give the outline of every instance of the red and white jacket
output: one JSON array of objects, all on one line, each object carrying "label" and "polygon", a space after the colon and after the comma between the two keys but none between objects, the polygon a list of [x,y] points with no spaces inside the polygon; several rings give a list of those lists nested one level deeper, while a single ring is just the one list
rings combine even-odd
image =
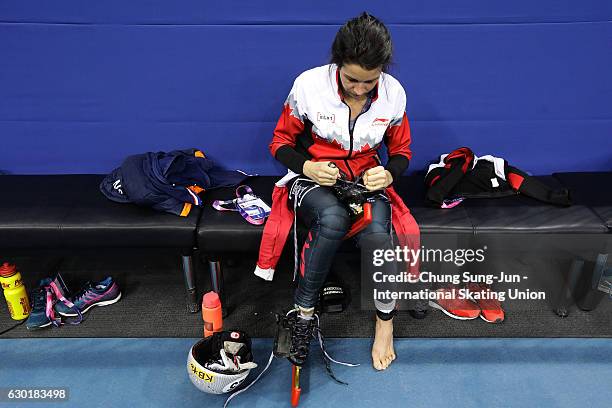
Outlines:
[{"label": "red and white jacket", "polygon": [[[381,165],[378,150],[382,143],[386,143],[389,159],[387,168],[395,178],[399,177],[392,165],[404,161],[403,170],[411,157],[410,144],[410,130],[405,111],[406,105],[406,95],[400,83],[388,74],[382,73],[378,83],[371,96],[372,100],[369,109],[358,116],[355,122],[353,131],[349,130],[350,109],[343,99],[337,65],[331,64],[306,71],[297,78],[286,101],[269,147],[272,155],[289,166],[289,173],[276,183],[273,193],[272,211],[265,225],[255,274],[267,280],[272,280],[275,268],[294,221],[293,209],[289,207],[287,182],[300,173],[305,161],[332,161],[349,179],[353,179],[369,169]],[[416,248],[420,247],[418,225],[398,194],[389,186],[386,191],[392,205],[392,223],[401,245]],[[412,273],[419,273],[413,268]]]},{"label": "red and white jacket", "polygon": [[391,160],[402,158],[407,161],[411,158],[410,143],[410,131],[406,113],[406,94],[400,83],[389,74],[382,73],[376,87],[372,92],[372,101],[368,110],[357,117],[353,131],[349,130],[350,109],[343,99],[337,66],[332,64],[312,69],[303,73],[296,79],[284,106],[269,147],[272,155],[282,162],[286,161],[280,155],[290,147],[301,156],[301,160],[289,168],[297,174],[301,173],[303,164],[306,160],[334,162],[340,170],[351,179],[362,174],[366,170],[380,164],[378,149],[384,140],[387,147],[388,155]]}]

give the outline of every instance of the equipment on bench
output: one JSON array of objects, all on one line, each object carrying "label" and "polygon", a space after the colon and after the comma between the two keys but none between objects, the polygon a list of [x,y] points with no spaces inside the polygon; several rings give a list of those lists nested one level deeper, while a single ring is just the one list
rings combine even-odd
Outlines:
[{"label": "equipment on bench", "polygon": [[254,194],[253,190],[248,185],[240,185],[235,192],[237,198],[230,200],[216,200],[212,203],[212,207],[219,211],[237,211],[248,223],[255,225],[262,225],[267,217],[270,215],[271,209],[261,198]]}]

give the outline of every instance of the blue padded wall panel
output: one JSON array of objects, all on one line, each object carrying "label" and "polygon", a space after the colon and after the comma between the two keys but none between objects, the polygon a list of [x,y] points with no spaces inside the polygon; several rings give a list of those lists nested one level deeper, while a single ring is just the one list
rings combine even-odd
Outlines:
[{"label": "blue padded wall panel", "polygon": [[[227,166],[265,174],[279,174],[284,170],[270,156],[266,148],[284,100],[296,75],[307,68],[325,63],[337,25],[331,23],[354,14],[331,6],[333,12],[310,11],[313,20],[323,24],[280,24],[281,18],[306,18],[284,8],[269,13],[274,24],[259,24],[256,20],[266,13],[241,9],[233,16],[225,6],[200,14],[212,25],[200,25],[171,3],[141,2],[142,10],[131,3],[120,11],[87,7],[88,13],[54,8],[48,17],[69,20],[78,15],[84,20],[76,24],[0,23],[0,169],[18,173],[104,173],[118,165],[126,154],[198,146]],[[566,23],[492,24],[511,15],[530,20],[544,13],[551,21],[568,17],[567,11],[576,11],[576,19],[607,17],[602,2],[583,3],[568,8],[552,7],[549,11],[534,5],[528,19],[526,2],[521,2],[516,15],[502,5],[494,10],[468,9],[452,13],[429,6],[402,6],[396,21],[408,17],[429,21],[468,17],[485,24],[390,24],[396,47],[396,63],[391,72],[402,82],[408,93],[408,115],[412,125],[414,158],[411,169],[422,169],[441,153],[461,145],[471,146],[478,154],[500,154],[519,167],[534,173],[578,170],[611,170],[612,148],[609,140],[612,130],[612,79],[608,72],[612,62],[612,22]],[[0,21],[44,19],[45,5],[27,15],[24,8],[0,3]],[[181,25],[159,23],[178,19],[188,23]],[[237,25],[219,24],[235,17]],[[151,24],[131,24],[137,17]]]},{"label": "blue padded wall panel", "polygon": [[[275,121],[294,78],[301,71],[325,62],[336,28],[329,26],[306,27],[286,26],[192,26],[184,27],[134,26],[0,25],[0,36],[9,40],[0,44],[0,52],[7,57],[2,67],[0,110],[0,120],[66,120],[89,121],[101,120],[154,121],[190,120],[217,121]],[[391,72],[404,84],[408,94],[410,117],[422,120],[611,119],[612,84],[607,71],[612,64],[612,52],[605,52],[612,37],[612,23],[588,24],[512,25],[485,25],[399,26],[393,28],[396,63]]]},{"label": "blue padded wall panel", "polygon": [[606,21],[612,19],[612,3],[608,0],[516,0],[507,2],[484,0],[439,1],[421,0],[404,1],[390,0],[313,1],[291,2],[284,0],[269,0],[261,2],[244,0],[186,0],[177,2],[154,0],[109,0],[102,2],[85,2],[78,0],[67,0],[60,2],[51,2],[47,0],[32,0],[28,1],[0,1],[0,22],[34,22],[87,24],[91,23],[106,24],[264,24],[342,24],[349,18],[365,10],[377,16],[388,24],[422,23],[500,23]]},{"label": "blue padded wall panel", "polygon": [[414,159],[411,164],[411,169],[426,169],[429,160],[460,146],[470,146],[477,155],[493,154],[503,157],[511,164],[533,174],[549,174],[560,169],[574,169],[571,171],[612,171],[612,147],[610,135],[612,127],[612,120],[600,121],[554,121],[465,121],[451,122],[439,121],[417,121],[412,123],[412,130],[416,134],[413,145]]},{"label": "blue padded wall panel", "polygon": [[[90,123],[64,122],[33,122],[16,127],[0,121],[0,135],[12,134],[14,139],[20,139],[18,153],[5,153],[0,161],[0,169],[7,169],[16,174],[91,173],[105,173],[119,164],[126,155],[140,152],[192,147],[201,147],[215,160],[227,167],[263,174],[282,174],[285,170],[268,154],[267,140],[275,124],[271,122],[247,123],[144,123],[130,127],[123,123],[96,122]],[[411,165],[412,170],[425,169],[429,160],[437,158],[439,154],[463,145],[472,146],[479,155],[492,153],[505,157],[511,164],[535,174],[548,174],[560,169],[591,170],[611,170],[612,166],[609,130],[612,126],[611,121],[594,121],[583,123],[577,121],[503,122],[467,122],[413,121],[411,126],[415,137],[412,147],[414,155]],[[558,138],[545,138],[546,134],[555,134]]]},{"label": "blue padded wall panel", "polygon": [[[330,38],[336,30],[332,27],[202,26],[169,27],[151,26],[138,26],[0,25],[0,36],[9,40],[0,44],[0,53],[9,56],[4,62],[0,82],[0,120],[129,121],[190,121],[235,122],[276,120],[294,78],[304,69],[325,61]],[[304,44],[296,54],[293,43],[288,36]]]},{"label": "blue padded wall panel", "polygon": [[610,43],[612,39],[612,24],[608,23],[540,24],[522,26],[502,24],[486,25],[403,26],[393,30],[397,60],[396,71],[408,94],[411,116],[423,120],[514,120],[611,119],[612,85],[608,72],[612,62]]},{"label": "blue padded wall panel", "polygon": [[257,122],[236,123],[228,122],[211,123],[199,122],[142,122],[138,123],[116,122],[72,122],[62,121],[40,122],[30,122],[17,126],[10,123],[0,121],[0,135],[12,134],[11,138],[20,141],[2,149],[4,153],[0,159],[0,169],[6,169],[15,174],[96,173],[106,173],[120,164],[126,155],[148,151],[167,151],[177,149],[195,147],[203,149],[208,156],[228,168],[263,174],[280,174],[282,169],[274,163],[263,140],[269,138],[275,123]]}]

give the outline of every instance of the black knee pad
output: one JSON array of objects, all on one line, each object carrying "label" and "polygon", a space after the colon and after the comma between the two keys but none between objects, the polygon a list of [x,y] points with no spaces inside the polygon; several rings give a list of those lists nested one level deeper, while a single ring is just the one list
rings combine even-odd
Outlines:
[{"label": "black knee pad", "polygon": [[320,234],[324,237],[330,239],[342,239],[348,231],[350,227],[351,221],[347,211],[342,207],[336,206],[325,208],[321,213],[318,221],[320,229]]}]

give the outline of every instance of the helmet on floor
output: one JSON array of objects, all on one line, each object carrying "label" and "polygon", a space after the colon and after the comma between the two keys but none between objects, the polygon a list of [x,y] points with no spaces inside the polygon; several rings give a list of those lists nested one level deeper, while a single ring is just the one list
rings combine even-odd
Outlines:
[{"label": "helmet on floor", "polygon": [[244,382],[250,371],[258,365],[253,360],[251,349],[251,341],[246,333],[239,331],[225,331],[215,333],[197,342],[190,349],[187,362],[187,369],[190,380],[201,391],[214,394],[219,394],[231,392]]}]

